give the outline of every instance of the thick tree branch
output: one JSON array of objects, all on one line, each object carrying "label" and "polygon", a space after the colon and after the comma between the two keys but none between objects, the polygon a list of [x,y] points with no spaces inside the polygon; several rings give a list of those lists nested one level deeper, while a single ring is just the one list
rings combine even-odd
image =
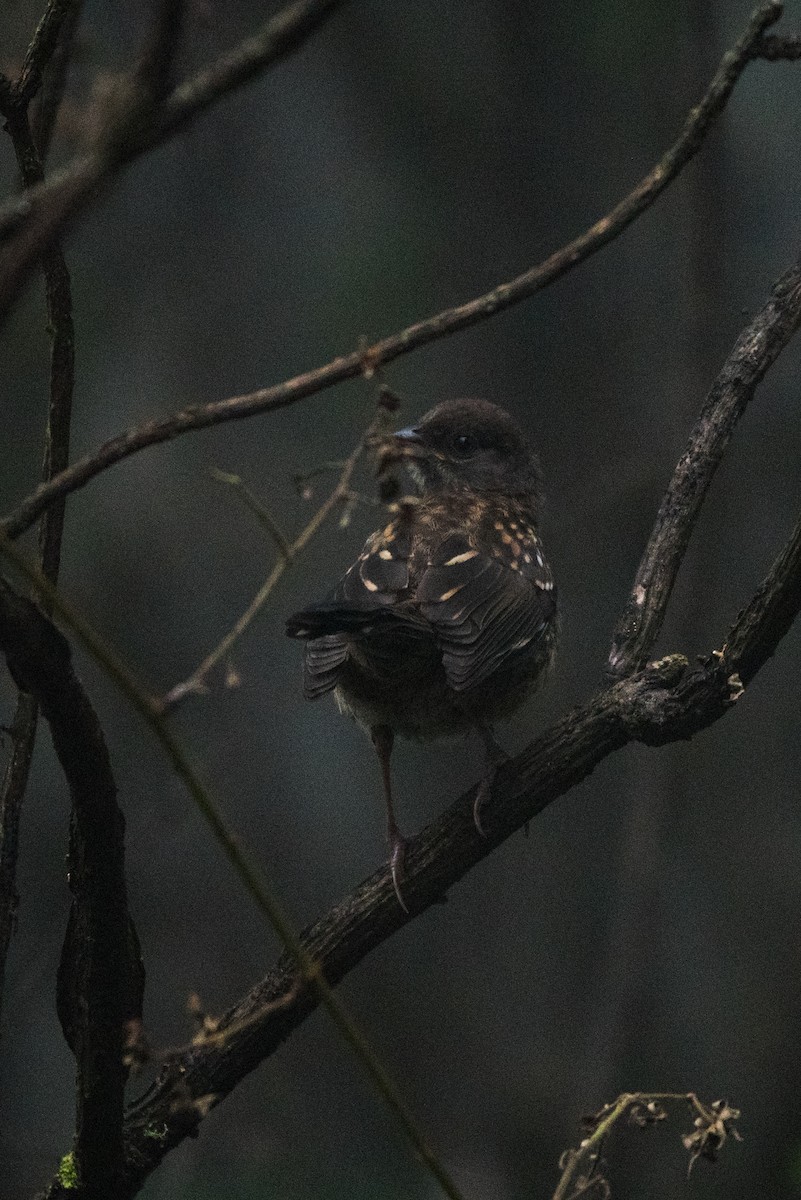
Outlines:
[{"label": "thick tree branch", "polygon": [[615,631],[609,659],[609,673],[621,677],[639,668],[647,659],[658,636],[675,579],[707,491],[737,425],[763,376],[801,325],[801,259],[775,283],[770,298],[739,338],[709,393],[685,451],[674,472],[642,558],[628,603]]},{"label": "thick tree branch", "polygon": [[[133,454],[191,431],[281,408],[363,373],[366,360],[378,367],[410,351],[487,319],[545,288],[611,241],[652,204],[700,148],[715,119],[720,115],[762,32],[780,17],[782,4],[769,0],[755,10],[744,33],[723,59],[701,102],[691,110],[680,136],[660,161],[617,206],[578,237],[536,266],[470,302],[442,312],[375,343],[272,387],[190,408],[124,432],[27,497],[0,524],[0,528],[12,539],[24,531],[55,498],[79,489],[103,471]],[[97,166],[90,156],[74,164],[58,184],[51,214],[56,228],[61,219],[56,207],[78,203],[84,190],[93,188]],[[189,81],[179,108],[192,107],[190,98],[198,83]],[[214,89],[209,81],[200,88],[201,95],[210,96]],[[4,223],[0,213],[0,232]]]},{"label": "thick tree branch", "polygon": [[51,729],[54,746],[70,789],[72,804],[70,879],[74,898],[72,952],[61,986],[61,1009],[78,1062],[77,1111],[75,1158],[78,1176],[90,1196],[116,1196],[123,1162],[122,1123],[125,1075],[122,1056],[124,1023],[138,1012],[138,985],[130,956],[130,939],[124,870],[124,820],[116,800],[116,789],[102,732],[94,712],[72,668],[69,648],[65,640],[33,604],[18,596],[0,580],[0,646],[18,687],[36,698]]},{"label": "thick tree branch", "polygon": [[[304,949],[333,986],[399,929],[441,900],[452,886],[501,843],[592,772],[603,759],[632,741],[658,745],[691,737],[723,716],[742,695],[742,685],[768,660],[801,607],[801,522],[751,603],[732,625],[725,650],[711,656],[705,664],[688,674],[686,658],[674,654],[613,685],[551,727],[500,771],[487,814],[487,838],[478,835],[472,817],[475,789],[470,789],[408,844],[404,885],[408,915],[397,904],[389,871],[383,866],[301,936]],[[318,1004],[309,986],[299,987],[290,1003],[278,1004],[297,981],[295,960],[285,954],[272,971],[223,1017],[218,1028],[220,1039],[208,1047],[195,1047],[166,1069],[156,1089],[131,1111],[126,1121],[127,1194],[133,1194],[169,1150],[194,1131],[204,1115],[190,1101],[208,1096],[215,1105],[284,1041]]]}]

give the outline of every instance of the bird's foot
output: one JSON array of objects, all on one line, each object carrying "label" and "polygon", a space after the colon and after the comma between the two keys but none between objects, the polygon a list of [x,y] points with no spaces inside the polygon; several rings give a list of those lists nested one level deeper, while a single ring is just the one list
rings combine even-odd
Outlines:
[{"label": "bird's foot", "polygon": [[486,838],[487,834],[482,823],[482,810],[490,798],[498,767],[494,763],[488,765],[485,773],[479,784],[473,807],[473,817],[476,830],[482,838]]},{"label": "bird's foot", "polygon": [[407,841],[396,828],[390,835],[390,855],[389,862],[394,890],[399,903],[404,912],[410,912],[404,900],[401,889],[401,884],[404,878],[404,866]]}]

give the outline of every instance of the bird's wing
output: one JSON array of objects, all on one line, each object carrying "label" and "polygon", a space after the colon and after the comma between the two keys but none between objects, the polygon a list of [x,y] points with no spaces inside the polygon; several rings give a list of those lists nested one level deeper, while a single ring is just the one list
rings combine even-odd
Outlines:
[{"label": "bird's wing", "polygon": [[347,660],[349,642],[356,637],[372,660],[403,652],[406,638],[419,638],[423,624],[415,614],[395,614],[394,607],[408,590],[411,538],[407,523],[395,522],[369,536],[360,555],[336,586],[328,600],[293,615],[288,621],[287,633],[307,640],[304,668],[304,695],[312,700],[332,690],[339,681],[340,669]]},{"label": "bird's wing", "polygon": [[409,560],[411,549],[411,535],[408,523],[392,522],[383,529],[375,532],[368,538],[360,555],[341,579],[334,590],[332,599],[345,609],[352,605],[372,609],[395,604],[409,585]]},{"label": "bird's wing", "polygon": [[437,548],[420,579],[415,596],[419,610],[433,628],[442,652],[442,660],[449,686],[461,694],[482,683],[502,666],[510,666],[528,656],[537,640],[543,637],[555,613],[555,592],[551,575],[534,531],[515,529],[514,534],[501,535],[491,549],[481,550],[470,543],[466,534],[456,533],[445,539]]}]

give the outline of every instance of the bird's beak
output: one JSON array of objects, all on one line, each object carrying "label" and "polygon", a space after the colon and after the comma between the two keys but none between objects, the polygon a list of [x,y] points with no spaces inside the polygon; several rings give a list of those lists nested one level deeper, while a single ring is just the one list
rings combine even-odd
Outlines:
[{"label": "bird's beak", "polygon": [[418,428],[408,427],[394,433],[392,437],[403,446],[422,445],[423,441]]}]

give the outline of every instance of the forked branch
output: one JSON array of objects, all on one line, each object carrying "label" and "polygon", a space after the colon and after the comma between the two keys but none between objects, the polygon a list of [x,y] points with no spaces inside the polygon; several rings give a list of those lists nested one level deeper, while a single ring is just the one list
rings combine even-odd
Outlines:
[{"label": "forked branch", "polygon": [[705,497],[737,425],[763,377],[801,324],[801,259],[777,281],[767,302],[740,336],[711,389],[682,456],[675,469],[642,558],[626,607],[616,628],[609,658],[610,674],[621,678],[644,665],[660,632],[672,588]]}]

